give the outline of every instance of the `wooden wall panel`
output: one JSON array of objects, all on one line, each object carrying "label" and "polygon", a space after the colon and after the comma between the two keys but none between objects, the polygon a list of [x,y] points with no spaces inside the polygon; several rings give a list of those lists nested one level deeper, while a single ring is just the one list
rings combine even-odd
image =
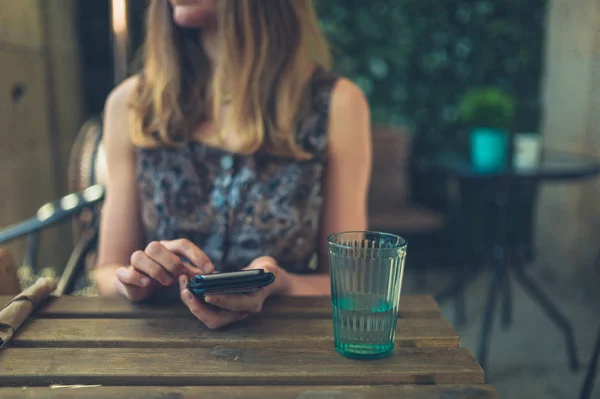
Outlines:
[{"label": "wooden wall panel", "polygon": [[[69,153],[78,129],[82,122],[82,102],[80,65],[75,27],[75,0],[48,1],[40,0],[4,1],[0,10],[0,141],[0,227],[8,225],[33,216],[40,206],[67,193],[66,171]],[[42,237],[39,258],[41,267],[52,266],[61,269],[71,249],[70,228],[68,224],[47,232]],[[19,265],[24,255],[24,242],[20,241],[8,246]]]},{"label": "wooden wall panel", "polygon": [[42,20],[42,11],[39,5],[39,0],[21,0],[17,1],[3,0],[0,9],[0,44],[7,46],[12,46],[22,48],[27,48],[33,50],[41,51],[44,46],[44,40]]},{"label": "wooden wall panel", "polygon": [[47,72],[49,76],[52,112],[51,119],[53,134],[56,138],[57,145],[55,146],[58,178],[57,183],[57,189],[61,194],[67,192],[67,180],[66,175],[69,156],[76,135],[83,122],[83,102],[81,64],[78,48],[76,24],[76,0],[63,0],[59,2],[43,1],[39,4],[43,6],[45,18],[46,48],[48,49]]},{"label": "wooden wall panel", "polygon": [[[47,94],[46,90],[44,57],[37,52],[27,49],[13,49],[2,53],[2,73],[0,77],[0,138],[0,150],[0,225],[5,226],[32,216],[43,202],[50,200],[57,195],[53,185],[54,179],[48,135],[49,130],[48,113],[46,102]],[[20,241],[8,246],[18,263],[23,257],[24,243]],[[18,87],[22,87],[22,95],[16,101],[11,94]]]}]

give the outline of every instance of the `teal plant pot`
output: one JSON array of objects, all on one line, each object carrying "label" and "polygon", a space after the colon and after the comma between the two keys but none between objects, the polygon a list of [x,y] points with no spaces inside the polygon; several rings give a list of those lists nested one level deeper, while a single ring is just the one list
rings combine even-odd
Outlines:
[{"label": "teal plant pot", "polygon": [[495,171],[500,170],[506,167],[507,163],[508,147],[509,143],[507,130],[502,129],[478,127],[472,130],[470,139],[471,149],[471,160],[473,165],[477,170],[486,171]]}]

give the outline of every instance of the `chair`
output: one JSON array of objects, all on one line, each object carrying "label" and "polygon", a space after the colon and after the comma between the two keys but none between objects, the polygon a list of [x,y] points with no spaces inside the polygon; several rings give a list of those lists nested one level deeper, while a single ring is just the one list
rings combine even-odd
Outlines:
[{"label": "chair", "polygon": [[410,197],[410,185],[408,171],[410,167],[411,155],[411,136],[402,129],[383,126],[378,126],[373,129],[373,158],[372,175],[369,196],[369,223],[371,229],[394,233],[416,235],[430,234],[441,230],[444,225],[444,216],[413,203]]},{"label": "chair", "polygon": [[97,242],[100,209],[105,193],[104,187],[106,182],[106,165],[104,151],[102,144],[102,124],[100,118],[91,118],[83,125],[78,134],[70,156],[68,175],[70,193],[61,199],[41,206],[36,215],[22,222],[0,229],[0,245],[24,237],[28,239],[25,261],[20,274],[29,277],[26,281],[21,281],[19,285],[26,286],[34,281],[37,273],[36,256],[39,232],[49,226],[71,220],[73,227],[74,249],[63,271],[56,291],[58,295],[70,294],[93,295],[93,285],[88,272],[94,263],[93,258]]}]

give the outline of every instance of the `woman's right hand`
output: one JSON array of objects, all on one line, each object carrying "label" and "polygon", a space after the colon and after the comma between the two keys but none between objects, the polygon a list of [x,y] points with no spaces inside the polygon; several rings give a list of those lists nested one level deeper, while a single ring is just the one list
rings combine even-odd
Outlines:
[{"label": "woman's right hand", "polygon": [[[210,274],[214,272],[214,266],[206,254],[189,240],[185,239],[180,239],[169,241],[155,241],[148,244],[144,251],[137,251],[132,254],[129,266],[119,267],[116,271],[117,283],[116,290],[125,297],[133,301],[140,301],[148,298],[161,286],[165,287],[177,284],[179,276],[184,275],[192,277],[199,274]],[[190,263],[183,261],[181,257],[186,258]]]}]

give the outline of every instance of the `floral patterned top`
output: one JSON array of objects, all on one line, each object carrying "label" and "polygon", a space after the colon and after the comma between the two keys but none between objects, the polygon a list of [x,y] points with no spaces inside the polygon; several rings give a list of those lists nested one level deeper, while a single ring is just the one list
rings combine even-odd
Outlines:
[{"label": "floral patterned top", "polygon": [[298,121],[297,141],[303,149],[314,155],[310,161],[302,161],[276,157],[262,153],[250,155],[235,154],[194,141],[178,148],[137,148],[137,174],[143,221],[147,241],[187,238],[203,250],[212,261],[219,272],[235,271],[245,267],[257,257],[268,255],[274,257],[282,268],[295,273],[307,273],[315,270],[323,201],[323,180],[327,154],[327,128],[330,98],[337,76],[318,67],[310,83],[310,110]]}]

